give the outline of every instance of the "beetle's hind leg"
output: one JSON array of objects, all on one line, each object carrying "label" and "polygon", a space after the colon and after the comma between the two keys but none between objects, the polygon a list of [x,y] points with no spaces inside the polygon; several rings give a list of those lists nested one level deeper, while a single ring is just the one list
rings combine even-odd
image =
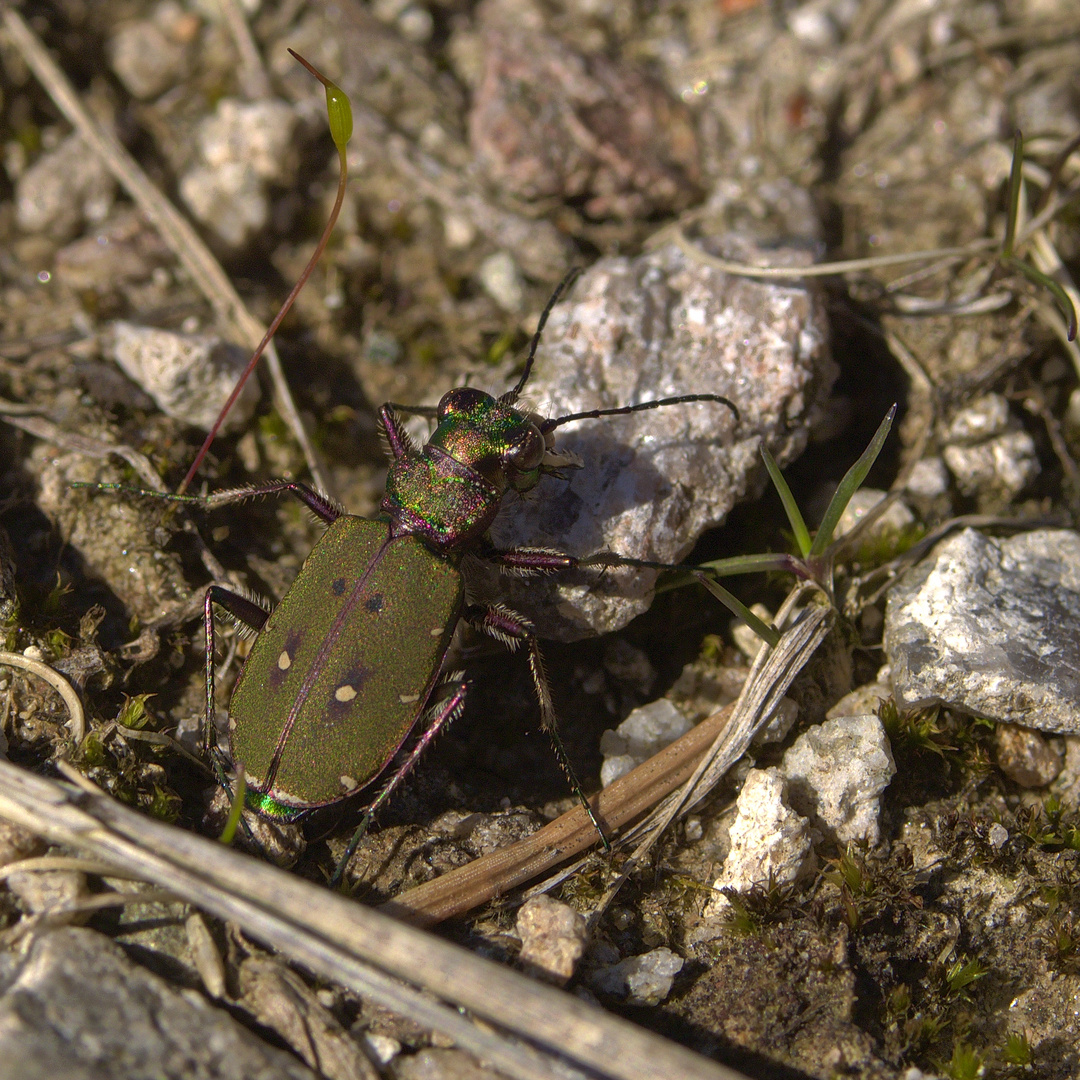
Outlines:
[{"label": "beetle's hind leg", "polygon": [[462,711],[468,687],[466,682],[458,678],[449,684],[453,688],[450,696],[428,711],[424,729],[405,759],[397,768],[366,809],[362,820],[350,839],[347,849],[339,861],[329,882],[331,888],[338,888],[345,870],[379,810],[411,771],[421,756],[437,735],[447,727]]},{"label": "beetle's hind leg", "polygon": [[203,732],[204,750],[217,768],[215,730],[215,635],[212,605],[216,604],[235,618],[239,623],[255,632],[261,631],[269,616],[269,612],[256,601],[218,585],[209,585],[204,596],[205,653],[205,712]]},{"label": "beetle's hind leg", "polygon": [[[559,732],[557,717],[538,639],[530,622],[522,616],[502,605],[473,605],[465,611],[464,618],[479,631],[501,642],[514,652],[523,644],[528,650],[529,667],[541,715],[541,726],[551,740],[555,755],[570,785],[600,837],[605,849],[610,849],[609,840],[587,799],[566,751]],[[543,569],[558,569],[562,566],[547,567]],[[545,554],[558,556],[558,553],[545,552]]]}]

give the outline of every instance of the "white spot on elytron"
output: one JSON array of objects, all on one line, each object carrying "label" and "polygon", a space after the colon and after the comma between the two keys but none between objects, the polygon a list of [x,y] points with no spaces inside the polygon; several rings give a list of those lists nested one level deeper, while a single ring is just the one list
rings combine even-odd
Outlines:
[{"label": "white spot on elytron", "polygon": [[399,701],[403,704],[409,704],[417,702],[420,696],[419,694],[404,694],[399,696]]},{"label": "white spot on elytron", "polygon": [[348,790],[352,790],[358,787],[358,783],[354,778],[347,775],[342,775],[339,779],[343,789]]},{"label": "white spot on elytron", "polygon": [[291,665],[292,659],[287,651],[283,650],[278,657],[277,665],[280,670],[287,670]]},{"label": "white spot on elytron", "polygon": [[349,702],[357,696],[357,692],[353,686],[346,684],[337,688],[334,695],[335,699],[340,702]]},{"label": "white spot on elytron", "polygon": [[441,626],[437,626],[432,628],[429,632],[431,637],[440,637],[444,631],[444,627]]}]

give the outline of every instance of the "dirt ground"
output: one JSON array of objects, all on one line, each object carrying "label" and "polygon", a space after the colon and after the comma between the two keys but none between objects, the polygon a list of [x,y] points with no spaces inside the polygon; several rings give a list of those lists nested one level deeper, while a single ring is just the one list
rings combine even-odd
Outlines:
[{"label": "dirt ground", "polygon": [[[965,249],[927,262],[858,269],[817,281],[838,373],[827,407],[786,477],[811,522],[895,400],[900,419],[867,485],[902,490],[916,518],[907,545],[959,514],[1077,524],[1080,352],[1063,341],[1063,316],[1049,291],[1000,257],[1015,129],[1026,136],[1025,214],[1058,207],[1021,258],[1047,272],[1080,270],[1075,140],[1080,130],[1080,7],[1072,0],[813,0],[803,5],[735,0],[237,1],[251,55],[211,1],[57,0],[20,7],[90,109],[197,228],[255,317],[268,323],[314,247],[338,186],[319,90],[284,52],[292,46],[341,83],[358,111],[344,210],[330,245],[277,337],[284,370],[335,497],[362,517],[376,513],[387,473],[375,416],[382,401],[430,402],[456,384],[510,385],[550,292],[570,266],[641,253],[675,221],[692,243],[733,231],[767,247],[796,244],[820,262],[935,249]],[[322,531],[296,502],[268,499],[203,514],[71,487],[72,482],[146,484],[145,475],[101,445],[130,447],[174,490],[207,429],[163,410],[113,363],[118,321],[219,338],[247,352],[124,189],[63,149],[71,129],[8,35],[0,43],[0,407],[0,429],[0,644],[60,669],[84,697],[90,733],[72,748],[59,699],[28,675],[0,667],[0,719],[12,761],[48,773],[61,751],[117,799],[188,828],[212,833],[214,782],[196,762],[139,735],[167,731],[192,751],[203,698],[202,590],[217,577],[279,601]],[[1075,788],[1022,790],[993,764],[993,726],[947,712],[887,722],[899,773],[884,795],[880,844],[872,850],[824,851],[820,872],[795,888],[755,891],[722,927],[705,934],[702,914],[724,847],[737,776],[666,837],[594,929],[579,992],[755,1078],[982,1076],[1060,1080],[1080,1074],[1080,816]],[[381,814],[352,868],[357,899],[375,904],[533,829],[574,804],[539,722],[526,660],[468,633],[458,640],[471,688],[464,712]],[[544,647],[567,751],[587,790],[599,786],[601,733],[672,687],[688,663],[720,670],[746,664],[731,638],[731,615],[696,589],[674,589],[617,634]],[[794,686],[800,732],[880,668],[883,598],[856,598],[850,582],[898,553],[863,548],[837,572],[842,618],[826,657]],[[215,443],[199,478],[212,490],[307,473],[263,374],[262,391],[248,417]],[[1023,482],[945,474],[941,454],[956,412],[993,391],[1032,446]],[[723,526],[698,540],[690,561],[789,548],[785,516],[760,474]],[[637,1007],[589,988],[589,971],[662,946],[686,959],[663,1003]],[[350,806],[318,812],[272,852],[314,881],[328,877],[361,811]],[[515,905],[506,900],[440,931],[512,964]],[[414,1051],[426,1040],[341,993],[333,1009],[357,1035],[382,1032]],[[620,854],[595,859],[553,894],[587,913],[619,865]],[[223,628],[217,682],[221,714],[249,643]],[[737,595],[775,610],[790,582],[760,575],[737,579]],[[154,935],[119,915],[93,920],[123,944],[153,949]],[[946,478],[937,488],[908,481],[930,459]],[[13,926],[23,909],[0,891],[0,919]],[[243,115],[227,133],[228,101]],[[281,112],[241,113],[272,101]]]}]

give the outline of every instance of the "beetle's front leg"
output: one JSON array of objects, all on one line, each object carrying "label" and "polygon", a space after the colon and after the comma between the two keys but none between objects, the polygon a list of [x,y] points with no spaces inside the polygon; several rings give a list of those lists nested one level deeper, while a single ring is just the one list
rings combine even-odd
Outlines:
[{"label": "beetle's front leg", "polygon": [[[530,622],[523,616],[500,604],[488,605],[473,605],[466,609],[463,617],[480,632],[501,642],[512,652],[522,645],[527,647],[530,670],[541,714],[541,726],[551,740],[556,757],[573,790],[600,836],[606,849],[610,844],[585,795],[564,747],[558,728],[557,717],[538,639]],[[556,570],[563,567],[556,565],[546,569]],[[539,551],[543,549],[517,549]],[[548,555],[559,555],[548,551]]]},{"label": "beetle's front leg", "polygon": [[213,736],[216,729],[215,720],[215,634],[212,608],[215,603],[225,610],[241,623],[256,632],[260,631],[269,617],[269,612],[254,600],[217,585],[209,585],[204,596],[205,653],[205,689],[206,693],[203,738],[204,748],[208,758],[212,760],[212,750],[216,741]]}]

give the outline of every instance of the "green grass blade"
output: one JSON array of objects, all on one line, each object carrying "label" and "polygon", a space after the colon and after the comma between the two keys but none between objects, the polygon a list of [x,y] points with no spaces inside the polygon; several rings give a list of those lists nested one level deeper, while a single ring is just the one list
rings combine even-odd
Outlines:
[{"label": "green grass blade", "polygon": [[804,558],[811,552],[811,540],[808,528],[795,501],[794,497],[775,460],[763,441],[761,447],[761,454],[771,479],[779,494],[801,554]]},{"label": "green grass blade", "polygon": [[764,641],[774,648],[779,642],[780,638],[778,632],[773,628],[765,623],[731,593],[718,583],[710,579],[705,574],[696,575],[699,582],[734,614],[741,619]]},{"label": "green grass blade", "polygon": [[1023,148],[1023,137],[1021,132],[1017,130],[1014,137],[1014,149],[1010,173],[1008,199],[1006,231],[1001,255],[1006,259],[1012,256],[1014,247],[1018,220],[1020,195],[1022,178]]},{"label": "green grass blade", "polygon": [[897,408],[895,403],[889,410],[867,448],[842,479],[827,509],[809,553],[810,558],[822,555],[830,544],[837,525],[851,498],[862,484],[879,454],[890,431]]},{"label": "green grass blade", "polygon": [[1063,287],[1053,278],[1045,274],[1025,261],[1014,256],[1003,256],[1001,260],[1002,264],[1021,273],[1036,285],[1044,287],[1053,294],[1067,322],[1069,341],[1075,340],[1077,332],[1077,315],[1071,299]]},{"label": "green grass blade", "polygon": [[245,803],[246,791],[246,777],[242,768],[238,766],[233,797],[228,817],[219,839],[225,845],[231,845],[240,822]]}]

